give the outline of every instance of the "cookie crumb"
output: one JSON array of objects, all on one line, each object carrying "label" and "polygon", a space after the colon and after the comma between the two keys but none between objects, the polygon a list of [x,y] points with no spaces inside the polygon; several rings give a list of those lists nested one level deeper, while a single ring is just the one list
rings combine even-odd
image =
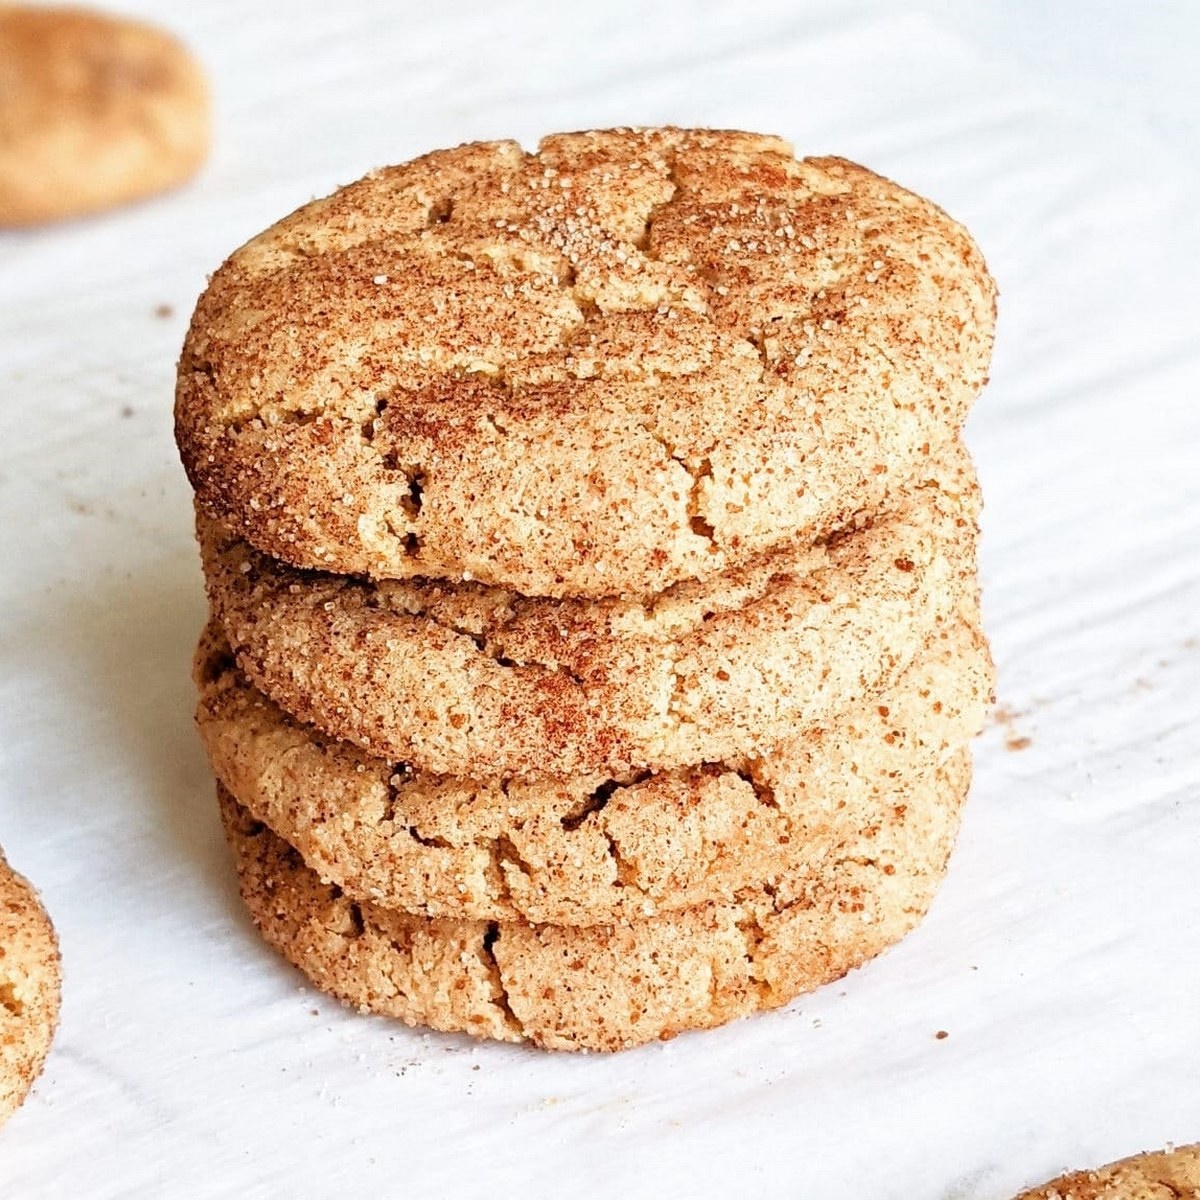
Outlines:
[{"label": "cookie crumb", "polygon": [[1025,714],[1007,706],[998,706],[993,710],[992,721],[1005,730],[1004,744],[1006,749],[1012,752],[1018,752],[1027,749],[1032,743],[1032,739],[1028,736],[1018,733],[1014,727],[1015,721]]},{"label": "cookie crumb", "polygon": [[129,403],[121,406],[119,413],[121,418],[126,419],[133,417],[135,413],[134,408]]},{"label": "cookie crumb", "polygon": [[174,316],[174,308],[171,304],[163,302],[156,305],[153,311],[156,318],[165,320]]},{"label": "cookie crumb", "polygon": [[938,1030],[934,1035],[936,1040],[943,1040],[947,1039],[949,1035],[947,1030]]}]

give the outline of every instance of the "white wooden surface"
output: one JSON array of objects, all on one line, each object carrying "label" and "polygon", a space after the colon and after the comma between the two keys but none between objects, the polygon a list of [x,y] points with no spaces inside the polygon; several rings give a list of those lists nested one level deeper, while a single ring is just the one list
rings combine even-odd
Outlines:
[{"label": "white wooden surface", "polygon": [[[217,150],[207,173],[184,194],[101,219],[0,240],[0,843],[42,889],[62,936],[66,978],[63,1024],[43,1080],[0,1137],[0,1195],[19,1197],[527,1196],[1002,1197],[1057,1170],[1200,1135],[1200,250],[1195,8],[1185,4],[839,4],[452,2],[430,4],[129,2],[186,35],[210,67],[220,108]],[[928,922],[910,941],[851,978],[773,1015],[613,1058],[558,1057],[431,1036],[343,1012],[269,955],[240,914],[190,713],[189,654],[204,613],[185,484],[169,434],[173,362],[203,277],[240,241],[301,202],[384,162],[471,138],[664,120],[778,130],[806,151],[851,155],[934,197],[974,229],[1002,286],[1001,334],[991,385],[969,428],[986,489],[985,601],[1011,727],[993,726],[978,747],[977,784],[951,875]]]}]

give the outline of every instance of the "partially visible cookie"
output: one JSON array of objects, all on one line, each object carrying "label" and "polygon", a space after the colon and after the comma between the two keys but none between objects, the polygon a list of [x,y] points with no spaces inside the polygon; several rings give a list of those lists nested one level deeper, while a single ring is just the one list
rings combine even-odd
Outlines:
[{"label": "partially visible cookie", "polygon": [[929,448],[955,436],[988,372],[996,291],[970,235],[935,206],[861,167],[837,158],[796,159],[782,139],[745,133],[678,129],[629,129],[548,136],[531,155],[511,141],[460,146],[382,170],[294,213],[231,255],[198,303],[179,365],[175,434],[202,508],[269,555],[309,568],[390,578],[474,579],[535,596],[640,595],[731,569],[780,544],[818,539],[856,511],[878,508],[892,484],[920,470]]},{"label": "partially visible cookie", "polygon": [[80,9],[0,5],[0,227],[39,224],[108,208],[180,185],[198,169],[208,152],[210,115],[207,83],[199,66],[183,46],[170,35],[142,23]]},{"label": "partially visible cookie", "polygon": [[1110,1164],[1102,1168],[1071,1173],[1022,1194],[1016,1200],[1200,1200],[1200,1142],[1169,1150],[1140,1154]]},{"label": "partially visible cookie", "polygon": [[926,912],[945,870],[971,774],[965,751],[893,806],[881,822],[851,838],[818,867],[764,887],[746,889],[734,899],[634,922],[577,929],[550,925],[426,918],[351,900],[336,885],[324,885],[293,848],[248,814],[222,787],[219,792],[226,833],[234,852],[242,897],[265,939],[321,988],[362,1009],[437,1029],[513,1041],[528,1039],[549,1049],[618,1050],[782,1005],[797,995],[845,974],[902,937]]},{"label": "partially visible cookie", "polygon": [[58,1021],[61,977],[57,939],[50,920],[35,891],[25,879],[11,869],[0,852],[0,1124],[19,1107],[42,1068]]},{"label": "partially visible cookie", "polygon": [[306,863],[353,898],[428,915],[586,925],[640,917],[730,897],[746,885],[772,883],[798,870],[815,870],[840,844],[880,818],[895,801],[895,790],[934,771],[980,730],[993,676],[986,643],[976,628],[964,620],[934,640],[894,685],[829,724],[794,737],[763,756],[616,780],[602,776],[523,784],[479,782],[406,770],[296,723],[251,686],[233,664],[227,645],[211,625],[197,650],[198,726],[216,776],[251,813],[299,850]]},{"label": "partially visible cookie", "polygon": [[246,543],[201,518],[200,533],[210,603],[248,677],[280,706],[300,719],[383,757],[435,772],[474,778],[543,778],[661,769],[765,752],[797,729],[821,723],[893,680],[963,603],[974,604],[978,487],[966,450],[956,443],[928,461],[922,473],[894,495],[894,508],[819,545],[789,546],[712,580],[683,582],[654,597],[625,600],[535,600],[478,584],[367,581],[296,571],[257,553]]}]

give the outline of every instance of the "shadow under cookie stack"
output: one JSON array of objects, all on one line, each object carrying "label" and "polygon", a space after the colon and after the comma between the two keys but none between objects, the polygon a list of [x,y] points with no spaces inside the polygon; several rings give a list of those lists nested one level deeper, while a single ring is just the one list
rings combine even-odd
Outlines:
[{"label": "shadow under cookie stack", "polygon": [[844,160],[794,158],[786,142],[760,135],[664,129],[549,136],[532,155],[510,142],[463,146],[380,171],[291,215],[234,253],[199,300],[180,364],[175,423],[192,486],[212,617],[197,653],[198,716],[245,902],[263,937],[321,988],[364,1010],[439,1029],[563,1049],[615,1050],[774,1007],[845,973],[901,938],[926,912],[945,869],[971,776],[967,745],[981,726],[993,683],[975,581],[978,487],[958,434],[987,374],[995,291],[970,236],[933,205]]}]

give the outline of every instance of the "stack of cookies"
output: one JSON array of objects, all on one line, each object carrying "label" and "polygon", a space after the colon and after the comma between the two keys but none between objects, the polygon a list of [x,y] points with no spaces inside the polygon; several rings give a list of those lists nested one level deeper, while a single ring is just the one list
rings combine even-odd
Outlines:
[{"label": "stack of cookies", "polygon": [[958,433],[987,375],[995,291],[970,236],[932,204],[843,159],[796,159],[782,140],[749,134],[659,128],[548,136],[533,155],[510,142],[469,145],[380,171],[287,217],[233,254],[199,301],[180,362],[176,414],[180,450],[194,488],[211,617],[197,653],[198,714],[246,904],[264,937],[320,986],[359,1007],[435,1028],[566,1049],[618,1049],[778,1005],[859,965],[910,930],[927,909],[946,866],[992,681],[974,574],[979,491]]}]

